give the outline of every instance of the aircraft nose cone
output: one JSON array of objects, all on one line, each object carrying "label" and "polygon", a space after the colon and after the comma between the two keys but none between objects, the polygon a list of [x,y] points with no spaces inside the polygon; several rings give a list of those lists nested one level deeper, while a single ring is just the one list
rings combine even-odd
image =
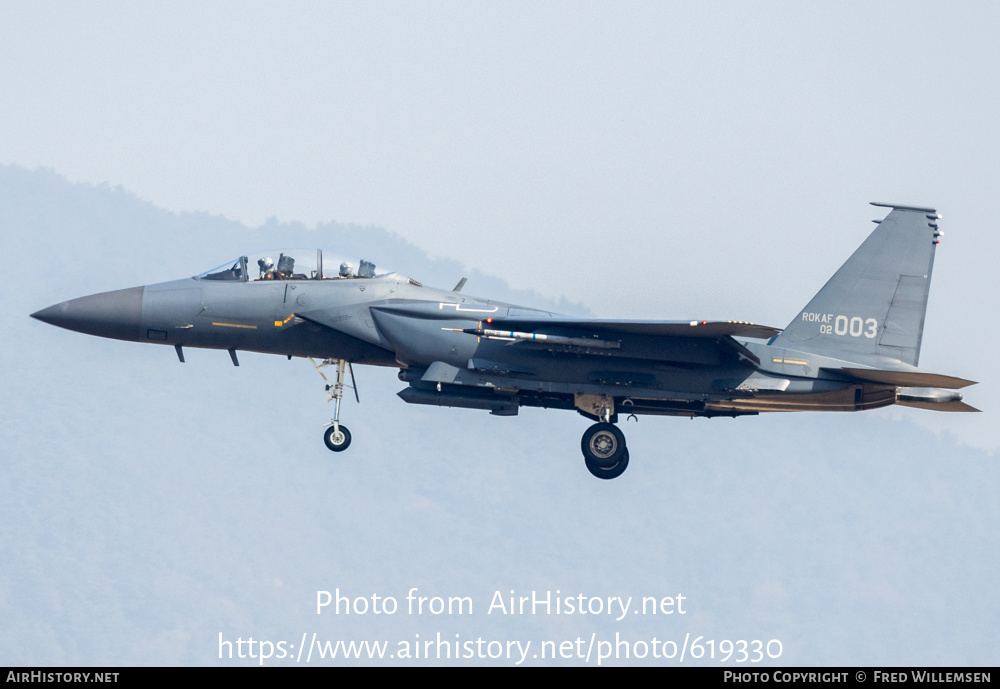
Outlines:
[{"label": "aircraft nose cone", "polygon": [[92,335],[125,340],[138,340],[140,333],[140,321],[144,286],[96,294],[63,302],[31,314],[31,317],[56,326]]}]

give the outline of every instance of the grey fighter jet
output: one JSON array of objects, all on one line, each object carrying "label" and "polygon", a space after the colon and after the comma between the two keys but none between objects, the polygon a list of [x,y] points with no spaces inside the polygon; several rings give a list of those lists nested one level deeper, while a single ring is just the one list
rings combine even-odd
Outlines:
[{"label": "grey fighter jet", "polygon": [[63,302],[32,314],[34,318],[64,328],[105,337],[173,346],[183,363],[185,346],[227,350],[236,366],[238,349],[308,358],[318,370],[335,365],[336,378],[325,387],[337,410],[324,435],[327,447],[336,452],[348,449],[352,435],[340,421],[340,404],[351,363],[398,367],[400,380],[409,384],[398,394],[406,403],[482,409],[499,416],[515,416],[521,406],[574,410],[594,422],[583,434],[581,445],[587,469],[605,480],[622,475],[630,460],[625,437],[617,424],[621,414],[702,417],[753,415],[773,411],[855,411],[897,404],[939,411],[974,412],[957,390],[974,382],[917,368],[934,256],[941,234],[935,209],[876,203],[891,210],[868,238],[784,330],[741,321],[580,319],[462,294],[464,279],[451,291],[430,288],[398,273],[380,271],[371,261],[336,258],[321,251],[286,250],[241,257],[192,278],[102,293]]}]

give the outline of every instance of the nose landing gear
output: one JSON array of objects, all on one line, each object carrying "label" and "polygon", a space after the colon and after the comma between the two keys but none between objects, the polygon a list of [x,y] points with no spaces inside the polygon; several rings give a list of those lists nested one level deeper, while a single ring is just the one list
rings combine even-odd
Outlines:
[{"label": "nose landing gear", "polygon": [[[350,372],[356,399],[359,403],[359,398],[350,363],[342,359],[327,359],[318,365],[310,356],[309,360],[317,371],[326,382],[327,401],[336,401],[334,418],[324,426],[328,427],[324,434],[324,441],[328,449],[335,452],[342,452],[350,446],[351,440],[351,434],[347,427],[340,424],[339,417],[344,385],[345,369]],[[320,369],[333,364],[337,366],[336,382],[332,385]]]}]

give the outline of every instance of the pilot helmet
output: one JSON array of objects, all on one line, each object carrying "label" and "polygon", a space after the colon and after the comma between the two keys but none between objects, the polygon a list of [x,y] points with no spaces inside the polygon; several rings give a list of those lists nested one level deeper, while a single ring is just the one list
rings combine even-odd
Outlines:
[{"label": "pilot helmet", "polygon": [[274,267],[274,263],[271,257],[264,257],[257,261],[261,274],[272,272]]},{"label": "pilot helmet", "polygon": [[352,264],[348,261],[344,261],[340,266],[339,275],[342,277],[352,277],[354,273]]}]

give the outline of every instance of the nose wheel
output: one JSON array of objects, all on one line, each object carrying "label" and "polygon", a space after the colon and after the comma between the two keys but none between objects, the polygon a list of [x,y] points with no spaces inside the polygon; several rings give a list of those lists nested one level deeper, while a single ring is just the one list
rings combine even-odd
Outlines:
[{"label": "nose wheel", "polygon": [[324,442],[330,451],[339,452],[346,450],[349,446],[351,442],[351,435],[346,426],[337,423],[329,427],[324,434]]},{"label": "nose wheel", "polygon": [[[350,372],[356,400],[359,401],[356,385],[350,363],[342,359],[327,359],[318,365],[310,356],[309,360],[317,371],[326,382],[327,401],[335,401],[335,414],[333,419],[325,425],[329,428],[324,432],[324,442],[328,449],[335,452],[342,452],[350,446],[351,440],[351,434],[347,427],[340,424],[339,417],[345,377],[345,372]],[[327,365],[337,365],[336,383],[331,384],[321,369]]]},{"label": "nose wheel", "polygon": [[616,478],[622,474],[628,466],[629,456],[624,435],[621,430],[611,423],[604,422],[595,424],[588,428],[583,435],[581,442],[581,447],[587,468],[594,477],[605,479]]}]

